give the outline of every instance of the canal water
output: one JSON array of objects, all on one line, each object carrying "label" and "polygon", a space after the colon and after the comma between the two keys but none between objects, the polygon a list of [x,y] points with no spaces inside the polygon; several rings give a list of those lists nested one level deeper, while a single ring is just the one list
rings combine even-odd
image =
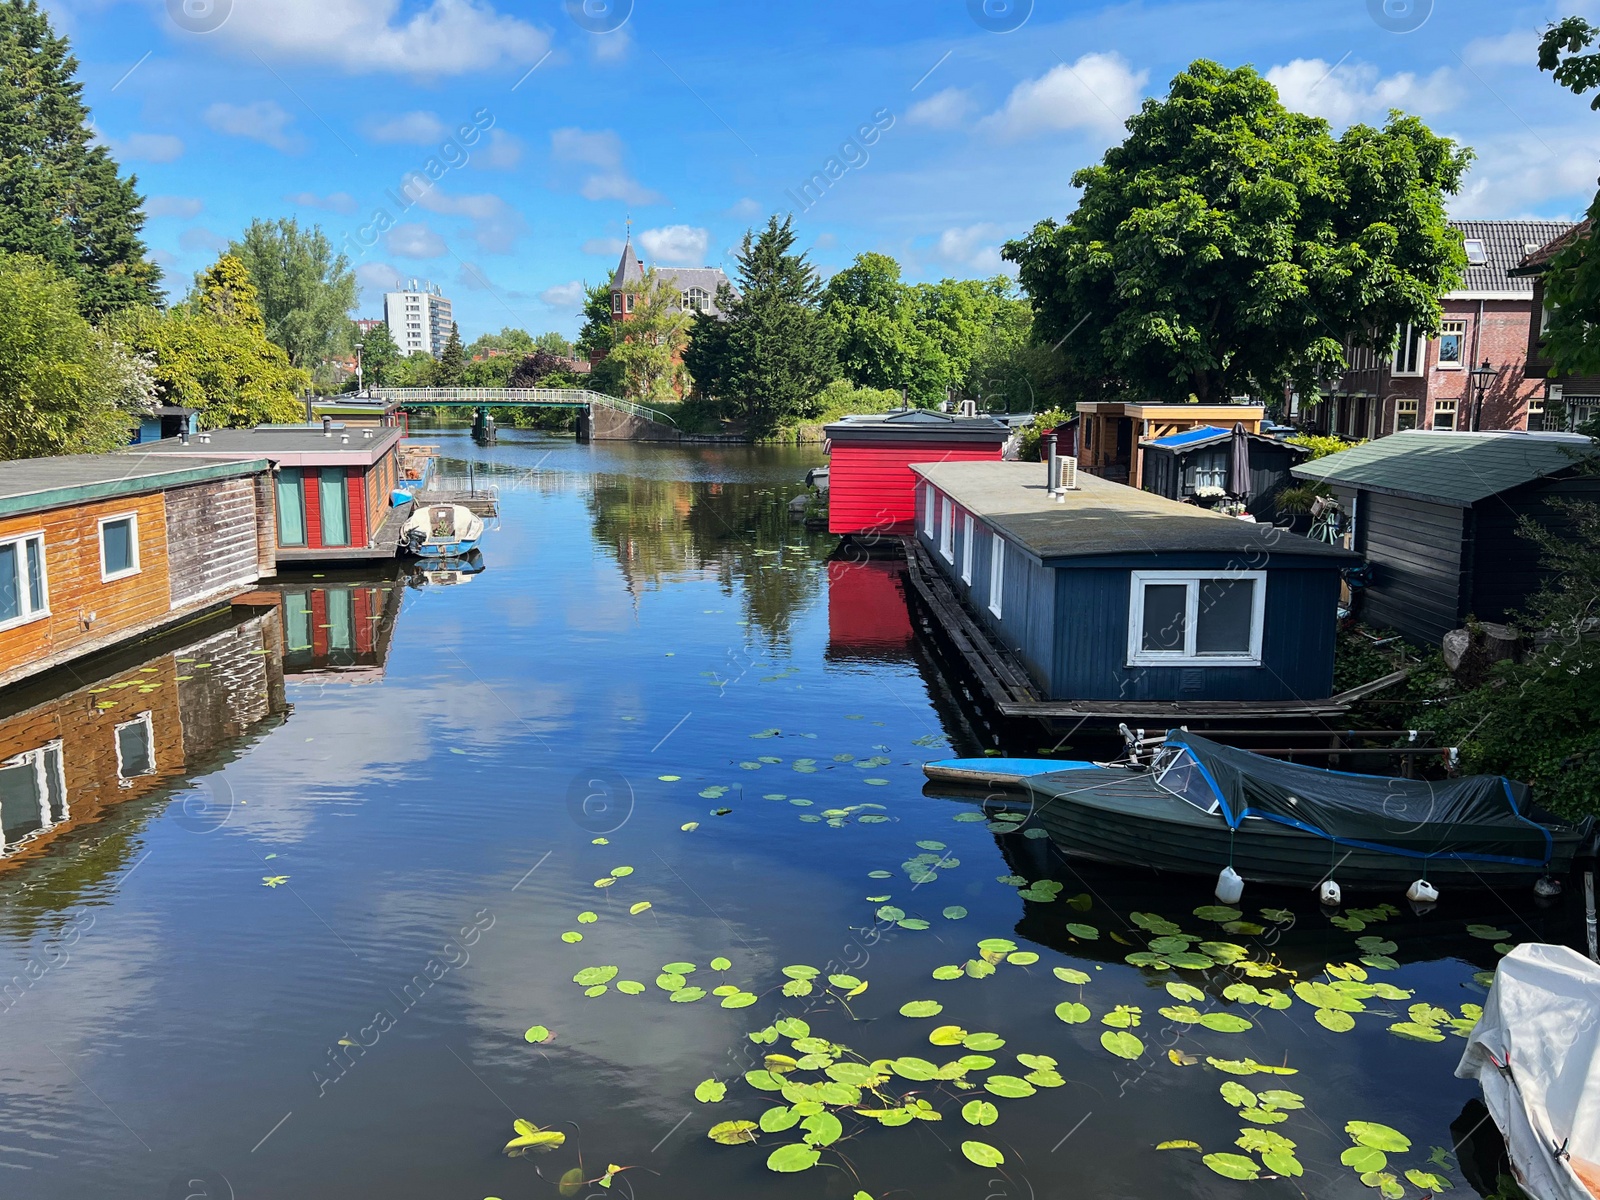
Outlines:
[{"label": "canal water", "polygon": [[[914,636],[894,573],[879,563],[829,563],[832,541],[787,516],[816,450],[596,446],[507,429],[491,449],[440,430],[446,476],[499,490],[501,515],[483,542],[483,573],[457,578],[300,574],[228,615],[0,698],[0,783],[8,857],[0,861],[0,1194],[33,1197],[523,1198],[544,1196],[725,1197],[1370,1196],[1467,1187],[1475,1086],[1451,1076],[1498,944],[1570,937],[1573,905],[1514,895],[1451,896],[1419,915],[1397,894],[1331,915],[1307,896],[1247,888],[1237,913],[1215,911],[1208,882],[1070,865],[1028,828],[972,801],[924,795],[921,761],[983,749],[949,679]],[[1352,1121],[1390,1127],[1376,1142],[1353,1156]]]}]

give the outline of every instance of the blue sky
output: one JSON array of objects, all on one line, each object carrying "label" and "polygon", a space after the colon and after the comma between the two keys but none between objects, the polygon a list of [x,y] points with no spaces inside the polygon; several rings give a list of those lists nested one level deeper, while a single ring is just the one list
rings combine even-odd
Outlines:
[{"label": "blue sky", "polygon": [[[508,324],[575,333],[579,284],[609,275],[630,213],[642,258],[665,265],[725,266],[745,227],[789,210],[825,273],[869,249],[897,256],[910,280],[994,274],[1000,242],[1074,206],[1070,175],[1120,138],[1120,120],[1197,56],[1269,71],[1290,105],[1328,117],[1338,127],[1404,107],[1480,155],[1452,212],[1461,217],[1575,216],[1588,204],[1600,166],[1600,117],[1533,67],[1538,30],[1569,11],[1596,15],[1595,3],[1521,4],[1472,0],[1220,0],[1109,5],[1065,0],[745,0],[50,0],[57,27],[72,38],[97,128],[149,198],[148,240],[176,293],[254,216],[292,215],[320,224],[350,255],[364,286],[361,315],[381,315],[381,292],[397,278],[432,278],[453,298],[464,338]],[[464,158],[407,208],[394,200],[407,173]],[[850,167],[810,203],[794,196],[832,158]],[[483,129],[464,156],[445,144],[463,124]],[[379,234],[372,223],[382,211],[395,226]]]}]

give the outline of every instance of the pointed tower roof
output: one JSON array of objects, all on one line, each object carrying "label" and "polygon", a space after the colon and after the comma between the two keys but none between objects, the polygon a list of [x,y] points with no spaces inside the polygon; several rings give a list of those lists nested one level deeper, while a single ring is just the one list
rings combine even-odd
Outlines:
[{"label": "pointed tower roof", "polygon": [[644,271],[632,248],[630,231],[617,267],[611,282],[611,287],[614,291],[630,284],[641,282],[644,278]]}]

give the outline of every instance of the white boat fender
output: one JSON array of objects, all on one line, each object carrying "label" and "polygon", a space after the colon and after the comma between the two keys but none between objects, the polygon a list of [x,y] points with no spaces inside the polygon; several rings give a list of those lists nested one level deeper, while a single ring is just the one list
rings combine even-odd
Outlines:
[{"label": "white boat fender", "polygon": [[1232,905],[1238,902],[1242,895],[1244,884],[1242,877],[1237,874],[1232,867],[1228,866],[1223,869],[1219,875],[1214,893],[1217,900],[1226,905]]},{"label": "white boat fender", "polygon": [[1418,879],[1411,884],[1407,890],[1406,895],[1407,899],[1414,903],[1430,904],[1437,901],[1439,894],[1436,888],[1424,879]]},{"label": "white boat fender", "polygon": [[1544,898],[1550,898],[1561,895],[1563,888],[1561,880],[1553,876],[1542,876],[1534,883],[1534,890],[1537,896]]},{"label": "white boat fender", "polygon": [[1335,907],[1339,906],[1342,894],[1340,887],[1336,881],[1330,879],[1322,882],[1318,889],[1318,896],[1321,903],[1326,906]]}]

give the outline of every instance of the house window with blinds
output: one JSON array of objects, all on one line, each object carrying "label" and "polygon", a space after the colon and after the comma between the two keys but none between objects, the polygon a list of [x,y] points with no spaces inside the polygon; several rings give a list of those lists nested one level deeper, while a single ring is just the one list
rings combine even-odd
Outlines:
[{"label": "house window with blinds", "polygon": [[1396,403],[1395,424],[1395,432],[1414,430],[1418,428],[1418,414],[1419,402],[1415,399],[1399,398]]},{"label": "house window with blinds", "polygon": [[1454,431],[1457,427],[1457,415],[1458,401],[1454,398],[1442,398],[1434,400],[1433,411],[1433,429],[1441,431]]}]

